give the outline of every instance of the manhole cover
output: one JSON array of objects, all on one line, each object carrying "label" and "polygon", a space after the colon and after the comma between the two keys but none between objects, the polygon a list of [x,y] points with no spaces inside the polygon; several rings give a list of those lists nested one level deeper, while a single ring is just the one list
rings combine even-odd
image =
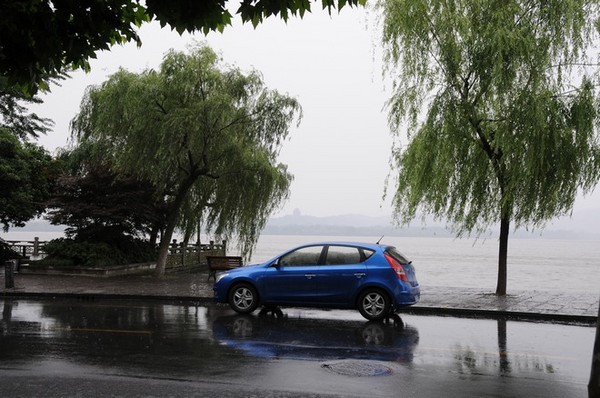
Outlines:
[{"label": "manhole cover", "polygon": [[354,376],[384,376],[392,374],[392,369],[389,367],[378,362],[370,361],[354,361],[346,360],[344,361],[339,361],[323,363],[322,368],[341,375]]}]

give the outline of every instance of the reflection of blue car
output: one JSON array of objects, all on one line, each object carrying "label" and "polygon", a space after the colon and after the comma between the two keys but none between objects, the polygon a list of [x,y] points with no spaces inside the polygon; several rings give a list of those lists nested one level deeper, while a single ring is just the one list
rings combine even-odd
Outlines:
[{"label": "reflection of blue car", "polygon": [[252,313],[259,305],[270,306],[305,306],[325,308],[357,308],[367,320],[381,320],[402,307],[418,303],[420,296],[420,287],[417,281],[413,264],[393,247],[385,245],[341,242],[326,242],[300,246],[260,265],[242,267],[219,274],[214,285],[215,298],[217,302],[228,302],[237,313]]},{"label": "reflection of blue car", "polygon": [[219,343],[257,357],[308,359],[320,360],[329,359],[355,359],[406,362],[412,362],[414,352],[419,340],[418,330],[410,326],[404,326],[401,322],[396,324],[385,324],[381,322],[370,322],[364,323],[349,321],[314,319],[291,319],[237,314],[239,315],[223,316],[214,320],[212,327],[214,337]]}]

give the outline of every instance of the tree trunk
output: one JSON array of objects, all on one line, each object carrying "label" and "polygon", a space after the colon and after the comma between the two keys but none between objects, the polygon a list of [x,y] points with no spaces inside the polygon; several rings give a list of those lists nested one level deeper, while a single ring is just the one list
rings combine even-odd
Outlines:
[{"label": "tree trunk", "polygon": [[498,269],[498,277],[497,282],[496,295],[502,296],[506,295],[507,285],[507,264],[508,242],[509,233],[510,221],[507,216],[502,216],[501,222],[500,233],[499,246]]},{"label": "tree trunk", "polygon": [[[155,271],[155,275],[159,277],[165,275],[166,265],[169,249],[170,242],[176,225],[177,212],[173,210],[174,216],[170,215],[167,223],[167,227],[164,233],[161,238],[159,248],[157,263]],[[169,220],[174,217],[174,221]]]},{"label": "tree trunk", "polygon": [[158,237],[159,229],[158,227],[153,227],[150,234],[149,241],[152,245],[155,245]]},{"label": "tree trunk", "polygon": [[157,263],[155,271],[155,275],[159,277],[165,274],[169,246],[177,223],[179,212],[190,189],[197,178],[197,176],[191,175],[180,186],[175,197],[168,210],[165,230],[160,241]]}]

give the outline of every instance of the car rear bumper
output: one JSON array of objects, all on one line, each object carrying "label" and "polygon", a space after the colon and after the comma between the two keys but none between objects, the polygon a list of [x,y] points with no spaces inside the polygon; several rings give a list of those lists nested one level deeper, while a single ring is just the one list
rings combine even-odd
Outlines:
[{"label": "car rear bumper", "polygon": [[398,289],[395,295],[395,304],[394,302],[395,307],[401,307],[413,305],[420,301],[420,287],[418,284],[417,286],[403,285],[401,289]]}]

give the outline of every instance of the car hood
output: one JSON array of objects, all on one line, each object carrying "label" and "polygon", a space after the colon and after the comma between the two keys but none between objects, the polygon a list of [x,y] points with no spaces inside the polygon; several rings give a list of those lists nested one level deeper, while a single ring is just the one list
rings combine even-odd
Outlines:
[{"label": "car hood", "polygon": [[225,271],[231,274],[239,273],[242,272],[246,272],[251,268],[253,269],[266,266],[264,265],[266,264],[253,264],[249,265],[245,265],[241,267],[237,268],[233,268],[229,270]]}]

